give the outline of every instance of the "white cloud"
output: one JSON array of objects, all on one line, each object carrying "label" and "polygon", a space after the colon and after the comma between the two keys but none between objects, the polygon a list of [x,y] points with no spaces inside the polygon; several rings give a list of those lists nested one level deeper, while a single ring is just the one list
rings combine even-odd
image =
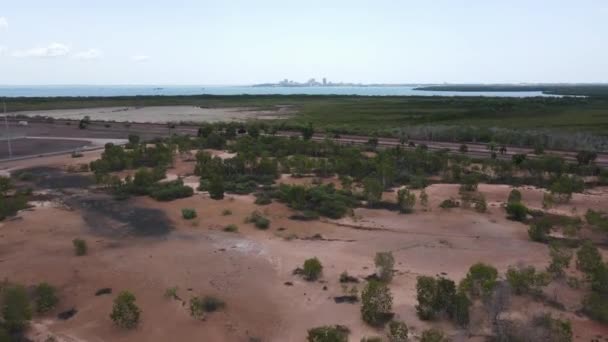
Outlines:
[{"label": "white cloud", "polygon": [[23,50],[19,50],[13,51],[12,56],[17,57],[43,57],[41,58],[50,57],[57,57],[66,56],[70,52],[70,48],[64,44],[58,43],[52,43],[45,47],[39,47]]},{"label": "white cloud", "polygon": [[0,17],[0,30],[7,29],[8,29],[8,20],[4,17]]},{"label": "white cloud", "polygon": [[7,47],[1,46],[0,47],[0,56],[2,56],[7,49],[5,48]]},{"label": "white cloud", "polygon": [[100,50],[92,48],[92,49],[85,50],[83,51],[77,52],[72,56],[76,59],[83,60],[92,60],[100,58],[102,54]]},{"label": "white cloud", "polygon": [[149,60],[150,58],[150,56],[144,55],[133,55],[135,56],[131,56],[131,60],[135,62],[144,62]]}]

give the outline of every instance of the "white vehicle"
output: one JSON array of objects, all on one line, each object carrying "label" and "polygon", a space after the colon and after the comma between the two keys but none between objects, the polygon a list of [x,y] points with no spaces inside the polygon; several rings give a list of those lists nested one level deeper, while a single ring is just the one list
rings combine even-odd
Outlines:
[{"label": "white vehicle", "polygon": [[28,126],[28,122],[26,121],[19,121],[18,124],[18,126]]}]

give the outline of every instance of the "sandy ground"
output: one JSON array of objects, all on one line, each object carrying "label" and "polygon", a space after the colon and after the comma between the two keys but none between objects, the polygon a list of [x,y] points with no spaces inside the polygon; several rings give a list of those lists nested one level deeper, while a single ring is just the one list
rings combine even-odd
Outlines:
[{"label": "sandy ground", "polygon": [[[521,263],[543,268],[549,264],[547,246],[529,241],[526,225],[507,220],[501,204],[506,200],[511,187],[498,185],[480,185],[480,190],[488,199],[489,209],[484,215],[468,209],[439,209],[440,201],[451,196],[457,197],[458,185],[435,184],[427,188],[430,201],[428,209],[417,205],[415,213],[404,215],[384,210],[356,209],[354,216],[342,219],[305,222],[289,220],[292,210],[279,203],[262,206],[255,205],[253,196],[227,196],[221,201],[210,200],[204,192],[185,199],[162,203],[143,196],[119,203],[118,210],[129,211],[143,207],[160,218],[151,225],[170,227],[169,231],[144,236],[126,233],[141,217],[101,213],[83,205],[80,199],[98,197],[84,189],[62,188],[53,203],[19,213],[19,219],[0,222],[0,276],[29,285],[46,281],[58,287],[61,299],[59,307],[46,316],[34,318],[32,337],[41,342],[51,333],[64,341],[249,341],[253,336],[265,341],[304,341],[308,328],[328,324],[343,324],[351,328],[351,341],[359,341],[361,337],[381,335],[380,331],[362,323],[358,304],[335,304],[333,297],[344,294],[337,277],[344,271],[361,278],[374,273],[373,258],[377,251],[392,251],[396,260],[396,276],[390,285],[394,298],[393,310],[398,318],[407,322],[414,334],[435,325],[452,334],[463,335],[446,322],[423,323],[415,315],[415,285],[417,275],[443,274],[457,281],[465,275],[470,265],[479,261],[494,264],[503,275],[508,266]],[[525,298],[514,298],[511,310],[514,315],[547,310],[572,320],[576,341],[588,341],[598,335],[608,336],[607,328],[571,313],[580,307],[581,292],[574,292],[564,284],[556,283],[548,291],[568,307],[569,312],[560,312]],[[137,304],[142,308],[142,322],[136,330],[126,331],[114,327],[109,317],[113,298],[120,290],[131,290],[137,297]],[[179,297],[187,302],[192,296],[212,294],[226,301],[226,310],[211,314],[203,321],[193,320],[182,302],[164,298],[163,293],[171,286],[177,286]],[[314,255],[324,264],[323,276],[319,282],[306,282],[291,272]],[[587,206],[608,207],[607,197],[591,193],[575,196],[571,205],[581,209]],[[244,222],[244,218],[254,210],[259,210],[271,220],[271,227],[263,232]],[[76,237],[87,239],[90,249],[86,257],[74,257],[71,242]],[[524,203],[534,208],[542,199],[542,190],[527,188],[523,192]],[[169,172],[172,176],[192,174],[193,161],[179,160]],[[67,321],[57,320],[55,314],[74,307],[79,312]],[[58,167],[83,160],[48,158],[45,163]],[[189,221],[181,218],[181,208],[195,208],[199,217]],[[111,286],[112,295],[95,296],[95,290]],[[229,223],[239,226],[237,234],[221,231]],[[312,179],[283,176],[280,181],[304,181]],[[232,215],[223,215],[224,209],[231,209]],[[557,209],[573,212],[567,207]]]},{"label": "sandy ground", "polygon": [[9,113],[9,115],[46,116],[61,119],[72,119],[79,120],[88,115],[93,120],[124,121],[151,122],[169,122],[190,121],[195,122],[206,121],[210,122],[255,119],[268,119],[283,118],[291,113],[290,109],[286,107],[281,107],[276,110],[259,110],[252,108],[239,107],[221,108],[204,108],[193,106],[149,106],[145,107],[108,107],[76,109],[67,109],[36,111],[24,111],[16,113]]}]

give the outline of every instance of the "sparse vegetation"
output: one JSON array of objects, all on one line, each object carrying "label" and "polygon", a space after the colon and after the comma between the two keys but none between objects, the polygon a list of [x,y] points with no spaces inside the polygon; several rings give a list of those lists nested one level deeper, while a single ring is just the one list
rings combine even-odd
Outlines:
[{"label": "sparse vegetation", "polygon": [[446,339],[445,335],[442,331],[435,329],[428,329],[423,331],[420,338],[420,342],[448,342],[448,339]]},{"label": "sparse vegetation", "polygon": [[221,300],[215,297],[211,296],[206,296],[202,297],[194,297],[190,299],[189,307],[191,316],[196,319],[200,319],[203,318],[205,313],[209,313],[217,311],[225,307],[225,303]]},{"label": "sparse vegetation", "polygon": [[506,209],[507,214],[509,219],[516,221],[524,221],[526,218],[528,213],[528,209],[526,206],[519,202],[512,202],[507,204]]},{"label": "sparse vegetation", "polygon": [[21,333],[26,329],[32,317],[32,310],[29,301],[26,289],[20,285],[8,285],[1,289],[2,316],[3,320],[1,325],[10,333]]},{"label": "sparse vegetation", "polygon": [[254,224],[256,228],[263,230],[268,229],[270,225],[270,220],[264,216],[258,211],[254,211],[246,218],[245,222],[248,223],[252,223]]},{"label": "sparse vegetation", "polygon": [[409,330],[405,322],[401,321],[396,321],[392,320],[394,321],[389,322],[388,327],[387,337],[389,342],[407,342],[408,338]]}]

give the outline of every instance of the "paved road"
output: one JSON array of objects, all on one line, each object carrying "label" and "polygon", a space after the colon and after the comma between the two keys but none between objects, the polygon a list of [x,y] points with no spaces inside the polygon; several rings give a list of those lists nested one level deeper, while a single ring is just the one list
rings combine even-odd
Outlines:
[{"label": "paved road", "polygon": [[[165,124],[139,123],[114,123],[94,122],[85,129],[78,129],[78,121],[68,120],[56,120],[52,123],[46,122],[40,122],[29,120],[27,126],[18,126],[15,120],[11,125],[11,136],[61,137],[69,137],[80,140],[107,139],[126,139],[130,133],[138,135],[143,139],[150,139],[158,137],[166,137],[172,134],[185,134],[196,135],[198,128],[195,126],[179,125],[171,129]],[[458,154],[461,143],[415,140],[411,140],[417,145],[424,144],[431,150],[449,149],[451,153]],[[478,157],[485,158],[490,157],[492,152],[488,149],[488,145],[481,143],[467,143],[468,150],[466,154],[472,157]],[[369,136],[345,135],[331,139],[342,144],[367,144]],[[498,158],[509,159],[515,154],[527,154],[529,158],[535,158],[532,149],[512,146],[508,146],[505,155],[498,153]],[[558,155],[572,162],[576,162],[576,151],[546,150],[545,153]],[[378,147],[393,147],[401,145],[397,138],[378,138]],[[608,168],[608,152],[599,153],[595,164]],[[300,132],[286,131],[280,131],[276,135],[285,136],[299,136]],[[321,141],[327,138],[325,134],[315,134],[312,140]],[[5,132],[0,127],[0,140]],[[2,149],[2,142],[0,142],[0,149]],[[410,148],[406,144],[403,148]]]}]

